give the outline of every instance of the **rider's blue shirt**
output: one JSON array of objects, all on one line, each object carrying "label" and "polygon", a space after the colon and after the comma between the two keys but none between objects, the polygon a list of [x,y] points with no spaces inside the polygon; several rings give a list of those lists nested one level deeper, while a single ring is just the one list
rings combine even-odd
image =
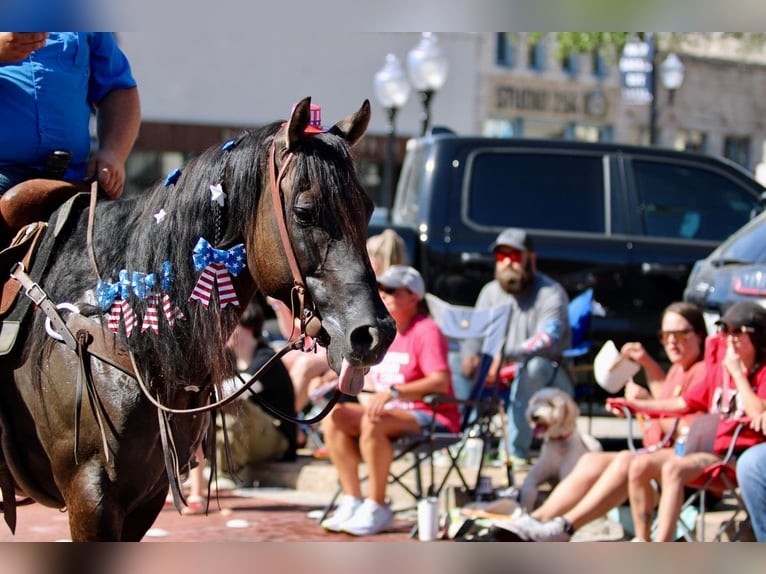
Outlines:
[{"label": "rider's blue shirt", "polygon": [[89,125],[91,111],[111,90],[129,88],[136,85],[127,59],[116,43],[112,32],[51,32],[45,47],[34,52],[24,60],[13,63],[0,63],[0,165],[20,164],[42,169],[50,152],[57,149],[65,149],[74,153],[65,179],[80,179],[84,177],[91,146]]}]

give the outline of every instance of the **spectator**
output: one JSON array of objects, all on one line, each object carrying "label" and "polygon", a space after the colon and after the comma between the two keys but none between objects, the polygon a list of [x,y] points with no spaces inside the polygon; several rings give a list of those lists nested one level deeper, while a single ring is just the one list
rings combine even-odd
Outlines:
[{"label": "spectator", "polygon": [[[740,491],[748,511],[756,540],[760,542],[766,542],[766,443],[761,443],[747,449],[738,459],[736,470]],[[766,412],[752,419],[750,426],[754,431],[766,434]]]},{"label": "spectator", "polygon": [[[388,529],[393,523],[392,511],[385,500],[388,473],[393,457],[392,440],[398,436],[420,433],[422,428],[431,426],[433,418],[432,408],[423,402],[423,396],[433,393],[453,394],[447,356],[447,341],[435,323],[417,310],[425,292],[422,277],[413,267],[394,265],[377,278],[383,301],[396,323],[397,334],[382,362],[371,368],[365,382],[375,392],[365,404],[347,402],[338,404],[322,423],[325,441],[331,460],[337,469],[343,493],[340,503],[333,514],[321,523],[329,531],[342,531],[355,535],[372,535]],[[460,427],[459,414],[454,404],[440,406],[436,414],[436,428],[456,433]],[[369,474],[369,489],[367,498],[363,500],[358,470],[360,458],[366,463]]]},{"label": "spectator", "polygon": [[377,277],[392,265],[408,265],[407,255],[404,241],[401,236],[392,229],[389,228],[376,235],[369,237],[367,241],[367,249],[373,270]]},{"label": "spectator", "polygon": [[[125,180],[125,163],[137,137],[140,121],[140,107],[138,91],[127,58],[118,47],[113,34],[105,32],[0,32],[0,133],[0,195],[19,182],[42,176],[49,156],[55,150],[65,150],[73,154],[62,179],[75,181],[95,176],[109,197],[115,198],[121,195]],[[97,116],[97,130],[100,148],[90,157],[89,115],[95,109]]]},{"label": "spectator", "polygon": [[[296,456],[296,425],[281,419],[262,407],[250,394],[245,393],[232,410],[224,413],[231,448],[232,468],[235,475],[245,474],[244,481],[249,482],[248,467],[264,461],[285,461],[294,460]],[[264,318],[262,307],[256,302],[251,302],[242,315],[228,342],[236,357],[238,368],[243,371],[245,380],[256,373],[275,353],[262,336]],[[277,360],[255,383],[251,388],[265,402],[280,412],[295,417],[293,386],[286,368]],[[219,429],[217,441],[218,449],[218,470],[223,473],[227,468],[222,429]],[[228,381],[223,394],[230,394],[242,384],[241,380]]]},{"label": "spectator", "polygon": [[[536,257],[531,237],[522,229],[508,228],[499,234],[491,248],[495,256],[495,279],[484,286],[478,296],[475,307],[479,309],[510,304],[511,312],[504,349],[492,365],[487,381],[488,385],[507,382],[511,385],[508,411],[507,434],[512,463],[518,467],[528,465],[532,433],[525,412],[530,397],[538,390],[550,384],[573,395],[571,383],[565,369],[556,369],[554,363],[561,360],[563,351],[571,346],[571,330],[568,319],[568,297],[561,285],[536,269]],[[472,379],[479,364],[480,339],[465,340],[461,347],[463,376]]]},{"label": "spectator", "polygon": [[[641,464],[641,458],[634,460],[629,472],[629,496],[636,537],[642,540],[650,540],[653,510],[657,503],[657,496],[651,484],[652,479],[659,481],[661,490],[657,518],[655,541],[671,541],[683,502],[684,485],[700,476],[707,466],[721,461],[729,447],[740,416],[761,417],[766,407],[766,310],[755,302],[747,301],[733,304],[718,322],[720,332],[726,336],[726,354],[722,362],[707,366],[704,380],[675,398],[632,401],[639,408],[683,413],[709,410],[720,415],[712,452],[695,452],[668,460],[660,469],[651,465]],[[734,450],[738,453],[764,440],[764,436],[756,430],[745,428],[739,435]]]},{"label": "spectator", "polygon": [[[573,533],[586,524],[605,514],[611,508],[628,500],[628,469],[635,456],[629,449],[618,452],[590,452],[583,455],[571,472],[552,491],[543,504],[528,515],[523,514],[503,526],[524,540],[535,541],[568,541]],[[621,347],[621,354],[642,366],[648,384],[649,390],[630,381],[625,388],[625,398],[631,400],[655,398],[662,399],[679,395],[705,377],[704,352],[706,329],[702,312],[695,304],[676,301],[666,308],[662,317],[660,337],[671,366],[666,374],[655,360],[648,354],[640,343],[628,342]],[[667,447],[659,448],[664,435],[672,429],[670,420],[653,419],[644,433],[642,457],[658,468],[667,460],[676,457],[671,443]],[[683,420],[687,425],[695,415]]]}]

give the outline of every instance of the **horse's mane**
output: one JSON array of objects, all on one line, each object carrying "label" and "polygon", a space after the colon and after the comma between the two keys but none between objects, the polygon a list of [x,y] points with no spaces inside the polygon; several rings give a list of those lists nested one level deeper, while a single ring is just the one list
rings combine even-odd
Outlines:
[{"label": "horse's mane", "polygon": [[[220,311],[215,294],[207,310],[197,301],[187,301],[200,274],[193,266],[192,249],[201,236],[216,248],[225,249],[246,241],[245,233],[252,234],[262,183],[267,181],[268,149],[281,124],[275,123],[242,133],[228,146],[212,146],[189,162],[175,182],[167,185],[164,179],[155,183],[147,192],[126,200],[100,203],[97,209],[93,242],[101,279],[115,283],[120,269],[160,275],[165,261],[171,261],[175,280],[169,293],[186,318],[171,329],[161,315],[158,334],[140,329],[146,303],[131,294],[130,303],[140,319],[127,343],[156,386],[167,384],[184,385],[217,382],[233,373],[233,365],[225,343],[247,301],[240,301],[241,307],[228,306]],[[331,217],[340,224],[335,229],[349,229],[356,245],[364,246],[364,227],[353,224],[368,215],[364,211],[368,208],[359,192],[353,161],[345,140],[327,133],[305,138],[293,160],[295,189],[307,189],[315,181],[326,195],[318,203],[318,218]],[[56,302],[82,300],[83,294],[94,289],[96,282],[85,252],[86,209],[58,254],[43,284]],[[211,201],[210,186],[220,181],[227,196],[223,209]],[[47,339],[37,323],[36,330],[37,350],[41,353]],[[94,315],[107,315],[95,306],[87,310]],[[166,216],[159,223],[153,216],[164,209]],[[290,197],[293,202],[298,194],[293,192]],[[119,335],[125,340],[124,328]]]}]

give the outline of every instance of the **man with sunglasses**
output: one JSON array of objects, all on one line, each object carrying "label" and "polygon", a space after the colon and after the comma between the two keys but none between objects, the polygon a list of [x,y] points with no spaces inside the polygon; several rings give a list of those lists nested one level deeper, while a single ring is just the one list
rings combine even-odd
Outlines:
[{"label": "man with sunglasses", "polygon": [[[491,247],[495,257],[495,278],[483,287],[474,306],[478,309],[507,305],[511,307],[505,344],[493,363],[487,378],[488,385],[506,382],[510,385],[507,430],[508,449],[514,466],[528,466],[532,432],[525,415],[527,405],[534,392],[550,384],[572,394],[572,383],[564,370],[555,368],[555,363],[561,360],[562,352],[571,346],[571,330],[568,318],[568,296],[561,285],[536,269],[536,256],[531,238],[522,228],[508,228],[501,232]],[[482,340],[473,339],[464,341],[461,347],[462,371],[466,377],[474,377],[478,364]]]}]

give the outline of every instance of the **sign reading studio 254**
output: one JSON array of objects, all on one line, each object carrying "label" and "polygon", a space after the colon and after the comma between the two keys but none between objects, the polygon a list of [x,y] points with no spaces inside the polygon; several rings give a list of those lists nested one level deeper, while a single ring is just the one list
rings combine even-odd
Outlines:
[{"label": "sign reading studio 254", "polygon": [[511,79],[506,76],[489,77],[489,113],[494,117],[543,116],[549,119],[554,118],[566,121],[576,121],[589,117],[605,122],[613,121],[615,111],[614,100],[617,96],[615,88],[598,87],[575,84],[568,82],[547,81],[538,79],[516,78]]}]

